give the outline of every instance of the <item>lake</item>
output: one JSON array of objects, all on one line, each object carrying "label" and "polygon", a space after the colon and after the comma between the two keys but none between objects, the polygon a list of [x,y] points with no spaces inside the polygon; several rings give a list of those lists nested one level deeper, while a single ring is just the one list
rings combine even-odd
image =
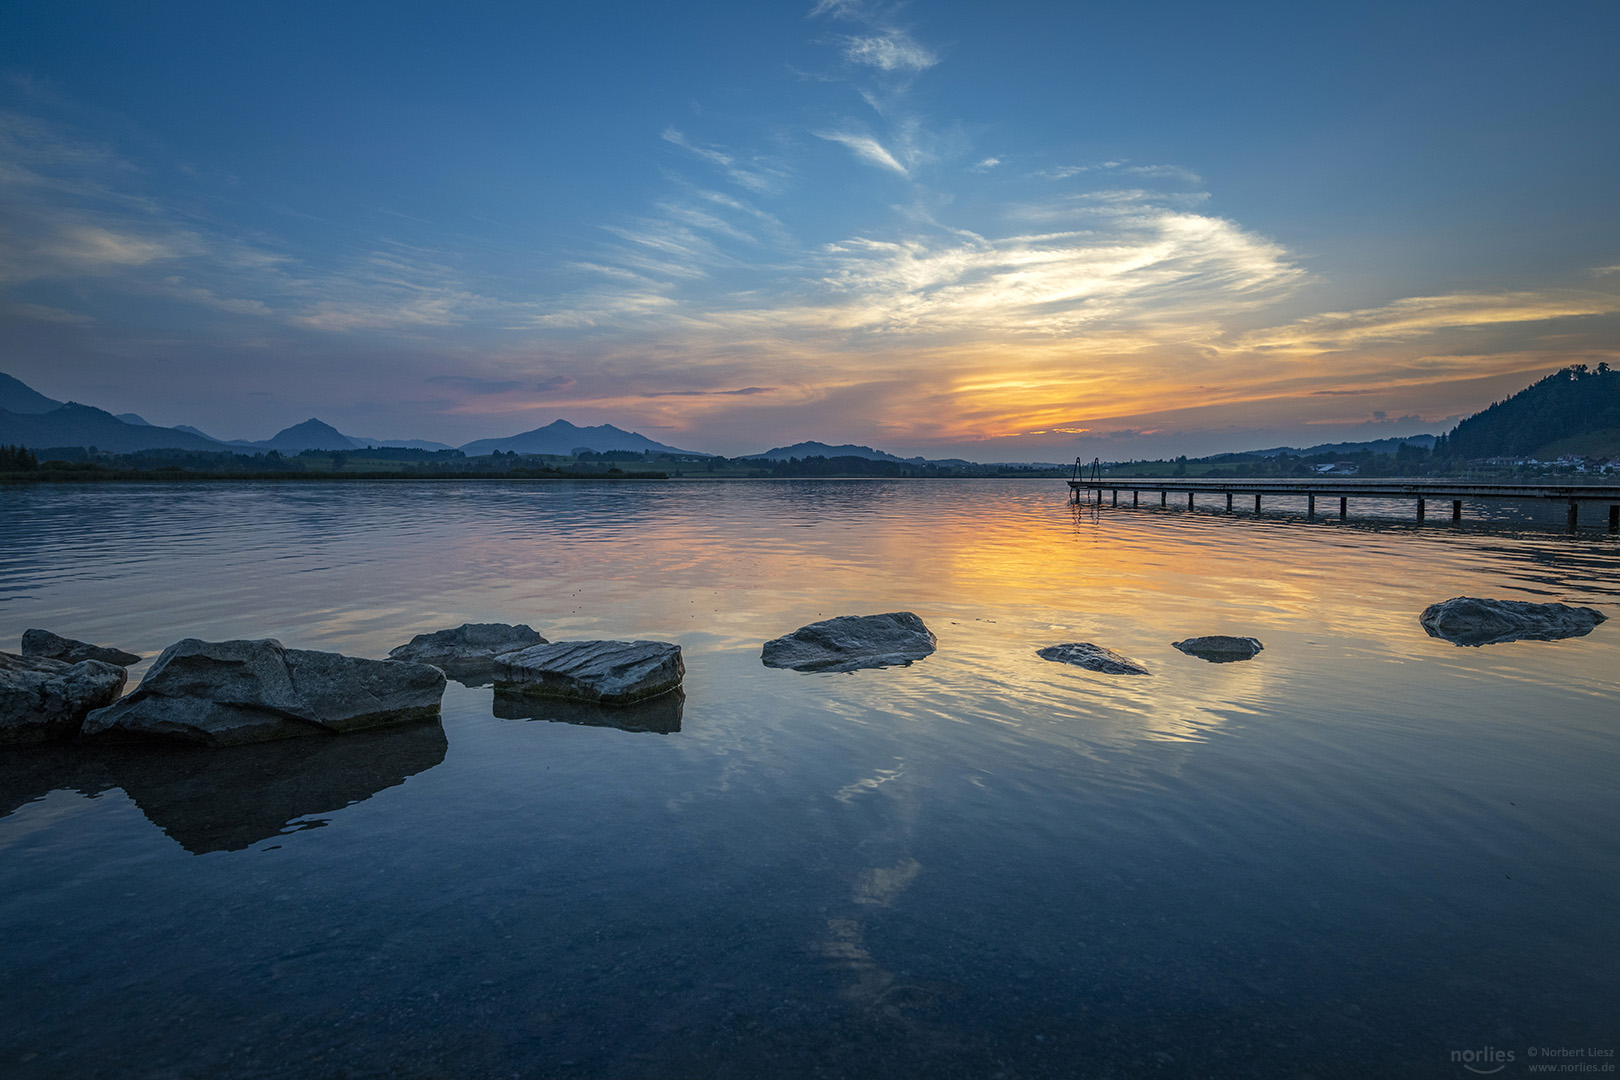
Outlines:
[{"label": "lake", "polygon": [[[440,725],[220,751],[5,752],[0,777],[0,1066],[9,1077],[803,1077],[1464,1076],[1505,1064],[1510,1077],[1562,1047],[1612,1072],[1620,1036],[1620,540],[1509,525],[1459,529],[1070,505],[1063,481],[828,481],[635,483],[405,483],[44,486],[0,491],[0,649],[34,626],[152,656],[179,638],[275,637],[288,646],[379,657],[416,634],[473,621],[526,622],[549,638],[659,638],[684,647],[686,697],[630,716],[517,707],[485,688],[449,684]],[[764,668],[760,643],[823,617],[914,610],[938,636],[938,653],[908,666],[825,675]],[[1426,636],[1417,617],[1427,604],[1461,595],[1584,604],[1612,617],[1587,637],[1463,648]],[[1038,659],[1037,648],[1092,641],[1143,662],[1149,676],[1106,676]],[[1199,634],[1254,635],[1266,646],[1251,662],[1211,664],[1170,647]]]}]

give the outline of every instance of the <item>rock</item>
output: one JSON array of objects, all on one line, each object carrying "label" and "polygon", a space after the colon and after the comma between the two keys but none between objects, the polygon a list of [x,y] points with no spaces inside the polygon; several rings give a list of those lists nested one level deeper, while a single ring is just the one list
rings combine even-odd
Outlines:
[{"label": "rock", "polygon": [[1592,608],[1553,603],[1544,604],[1465,597],[1458,597],[1428,606],[1420,616],[1420,623],[1430,636],[1450,641],[1460,646],[1477,646],[1525,639],[1554,640],[1585,635],[1606,619],[1604,614]]},{"label": "rock", "polygon": [[1173,647],[1189,655],[1196,656],[1213,663],[1222,663],[1249,660],[1263,650],[1263,644],[1255,638],[1211,635],[1191,638],[1172,643]]},{"label": "rock", "polygon": [[127,678],[123,668],[92,659],[72,664],[44,657],[22,656],[0,652],[0,747],[21,746],[71,739],[78,735],[88,713],[117,701]]},{"label": "rock", "polygon": [[493,716],[502,719],[544,721],[596,727],[610,727],[629,732],[667,734],[680,732],[685,695],[679,687],[669,692],[623,705],[604,705],[596,702],[536,697],[507,689],[496,688],[493,698]]},{"label": "rock", "polygon": [[842,616],[804,626],[790,634],[764,643],[761,659],[765,666],[803,671],[823,671],[840,672],[866,668],[908,664],[936,652],[937,639],[917,615],[909,611],[863,616]]},{"label": "rock", "polygon": [[445,680],[443,672],[429,665],[357,658],[334,653],[286,649],[275,639],[214,642],[186,639],[164,650],[136,691],[110,707],[91,713],[85,720],[82,737],[102,742],[153,741],[224,746],[308,735],[339,733],[438,717]]},{"label": "rock", "polygon": [[679,645],[655,641],[604,641],[578,640],[536,645],[497,657],[497,689],[527,695],[595,702],[606,705],[622,705],[663,694],[679,686],[685,671]]},{"label": "rock", "polygon": [[140,662],[143,657],[114,648],[99,646],[63,637],[43,629],[29,629],[24,632],[21,642],[21,655],[50,658],[72,664],[87,660],[94,660],[117,666],[126,667]]},{"label": "rock", "polygon": [[1106,674],[1151,674],[1146,668],[1115,651],[1090,643],[1065,643],[1040,649],[1037,654],[1044,659],[1073,665]]},{"label": "rock", "polygon": [[432,664],[459,681],[480,680],[494,674],[496,657],[548,641],[529,626],[494,623],[467,623],[455,628],[417,635],[407,644],[393,649],[389,654],[390,659]]}]

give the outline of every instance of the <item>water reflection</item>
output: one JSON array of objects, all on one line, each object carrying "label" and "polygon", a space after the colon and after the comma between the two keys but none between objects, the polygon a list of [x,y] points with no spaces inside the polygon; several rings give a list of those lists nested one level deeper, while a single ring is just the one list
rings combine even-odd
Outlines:
[{"label": "water reflection", "polygon": [[152,823],[193,854],[242,850],[273,836],[326,825],[326,820],[307,820],[363,801],[443,762],[448,745],[442,725],[434,722],[383,731],[354,733],[340,737],[295,739],[257,745],[223,749],[54,747],[0,757],[0,818],[56,790],[74,790],[91,797],[115,788],[123,790]]},{"label": "water reflection", "polygon": [[618,706],[606,706],[594,703],[537,697],[498,687],[494,691],[493,714],[501,719],[538,720],[587,726],[615,728],[629,732],[647,732],[665,734],[680,732],[685,696],[679,688],[653,698]]}]

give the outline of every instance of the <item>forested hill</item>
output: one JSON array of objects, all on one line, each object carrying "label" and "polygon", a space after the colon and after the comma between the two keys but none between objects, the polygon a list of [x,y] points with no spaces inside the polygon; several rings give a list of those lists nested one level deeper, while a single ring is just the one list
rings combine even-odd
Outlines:
[{"label": "forested hill", "polygon": [[1562,369],[1459,423],[1451,433],[1438,439],[1434,448],[1435,456],[1464,460],[1497,457],[1530,457],[1548,461],[1565,454],[1601,457],[1620,456],[1620,372],[1601,364],[1591,370],[1584,364]]}]

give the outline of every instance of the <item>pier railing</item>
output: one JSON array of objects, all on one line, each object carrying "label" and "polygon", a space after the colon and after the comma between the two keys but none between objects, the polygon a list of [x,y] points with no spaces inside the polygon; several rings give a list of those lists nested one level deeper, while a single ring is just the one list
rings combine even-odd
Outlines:
[{"label": "pier railing", "polygon": [[1187,509],[1192,510],[1197,494],[1226,495],[1226,512],[1233,512],[1235,499],[1253,499],[1254,514],[1261,514],[1263,496],[1305,497],[1308,518],[1316,519],[1318,498],[1338,499],[1338,517],[1345,520],[1351,498],[1413,499],[1418,523],[1425,521],[1428,504],[1450,502],[1451,521],[1461,522],[1464,501],[1491,500],[1549,501],[1566,503],[1568,529],[1573,532],[1579,529],[1581,504],[1607,505],[1607,526],[1609,532],[1620,532],[1620,486],[1588,484],[1484,483],[1457,479],[1312,477],[1281,479],[1205,479],[1161,477],[1085,477],[1077,467],[1075,478],[1067,481],[1077,500],[1083,492],[1088,499],[1094,494],[1100,503],[1104,492],[1111,492],[1113,505],[1119,505],[1119,492],[1129,491],[1133,508],[1141,505],[1141,492],[1158,493],[1160,507],[1167,507],[1169,493],[1187,494]]}]

